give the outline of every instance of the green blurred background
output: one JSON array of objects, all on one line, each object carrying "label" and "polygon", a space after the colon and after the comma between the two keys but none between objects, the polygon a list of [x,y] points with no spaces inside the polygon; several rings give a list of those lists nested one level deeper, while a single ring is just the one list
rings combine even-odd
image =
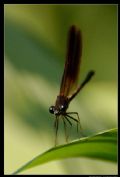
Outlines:
[{"label": "green blurred background", "polygon": [[[4,118],[5,116],[4,124],[5,166],[5,174],[10,174],[32,158],[54,146],[54,130],[53,125],[55,117],[48,112],[49,106],[53,105],[58,94],[66,55],[66,45],[67,35],[69,28],[73,23],[81,29],[83,38],[83,48],[82,63],[80,71],[80,82],[84,79],[87,73],[90,69],[94,69],[97,73],[92,80],[71,103],[69,109],[71,111],[77,111],[79,114],[84,134],[88,136],[103,130],[117,127],[117,58],[118,60],[117,52],[118,48],[117,43],[117,5],[14,5],[10,4],[8,5],[4,5],[5,21],[5,56],[4,65],[5,101]],[[109,162],[95,160],[84,158],[72,158],[53,162],[25,171],[24,174],[117,174],[117,164]],[[74,124],[72,128],[68,125],[69,137],[70,135],[69,141],[79,138],[76,132],[76,125]],[[59,144],[65,143],[64,132],[62,122],[61,122],[58,136]]]}]

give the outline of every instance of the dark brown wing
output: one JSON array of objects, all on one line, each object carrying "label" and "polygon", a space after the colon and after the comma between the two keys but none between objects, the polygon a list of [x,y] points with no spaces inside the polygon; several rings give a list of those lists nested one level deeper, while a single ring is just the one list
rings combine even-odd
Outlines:
[{"label": "dark brown wing", "polygon": [[82,41],[81,34],[80,30],[77,30],[77,29],[74,25],[70,28],[68,36],[68,49],[65,63],[64,72],[62,78],[60,90],[60,95],[63,95],[67,97],[72,93],[74,88],[75,88],[78,78],[78,74],[79,70],[80,62],[82,51]]}]

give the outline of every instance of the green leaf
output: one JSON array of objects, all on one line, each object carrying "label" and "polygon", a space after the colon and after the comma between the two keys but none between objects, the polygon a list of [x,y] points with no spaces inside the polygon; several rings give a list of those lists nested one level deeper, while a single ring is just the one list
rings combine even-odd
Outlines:
[{"label": "green leaf", "polygon": [[95,159],[108,160],[114,162],[118,161],[117,160],[117,129],[115,128],[116,129],[112,129],[102,132],[101,132],[93,136],[82,138],[80,139],[67,144],[61,145],[50,149],[42,154],[39,155],[30,161],[20,168],[15,172],[12,174],[16,174],[25,170],[42,164],[45,163],[55,160],[64,159],[62,158],[80,157],[97,158]]}]

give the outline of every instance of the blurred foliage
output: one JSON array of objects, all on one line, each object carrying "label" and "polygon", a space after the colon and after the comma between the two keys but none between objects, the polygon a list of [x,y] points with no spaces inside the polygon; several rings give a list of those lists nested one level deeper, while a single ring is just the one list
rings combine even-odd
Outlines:
[{"label": "blurred foliage", "polygon": [[[88,135],[117,126],[117,49],[117,5],[18,5],[6,4],[4,9],[5,15],[5,60],[4,65],[5,73],[4,77],[5,89],[5,159],[5,174],[8,174],[14,171],[20,166],[37,154],[46,150],[54,145],[54,130],[53,128],[54,116],[50,115],[48,111],[49,106],[53,104],[59,92],[59,88],[63,70],[66,52],[66,42],[68,29],[73,23],[81,29],[83,37],[83,49],[82,62],[80,72],[80,83],[84,78],[89,69],[93,69],[97,72],[93,79],[75,99],[71,104],[69,110],[77,111],[80,116],[82,126],[85,134]],[[62,160],[59,162],[53,162],[45,166],[29,170],[29,174],[100,174],[117,174],[117,165],[110,163],[101,162],[92,160],[83,159],[77,160],[71,159],[69,160]],[[71,130],[69,127],[70,140],[77,139],[76,126],[73,126]],[[63,125],[60,123],[59,136],[59,143],[64,143],[64,134]],[[76,168],[74,169],[71,167],[72,163]]]}]

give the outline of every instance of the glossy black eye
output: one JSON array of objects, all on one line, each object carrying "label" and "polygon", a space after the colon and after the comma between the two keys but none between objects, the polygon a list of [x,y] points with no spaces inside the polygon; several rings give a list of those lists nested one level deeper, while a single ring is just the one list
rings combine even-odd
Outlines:
[{"label": "glossy black eye", "polygon": [[49,112],[53,114],[54,114],[54,106],[52,106],[49,108]]},{"label": "glossy black eye", "polygon": [[60,109],[61,111],[65,111],[66,109],[67,108],[63,105],[61,105]]}]

